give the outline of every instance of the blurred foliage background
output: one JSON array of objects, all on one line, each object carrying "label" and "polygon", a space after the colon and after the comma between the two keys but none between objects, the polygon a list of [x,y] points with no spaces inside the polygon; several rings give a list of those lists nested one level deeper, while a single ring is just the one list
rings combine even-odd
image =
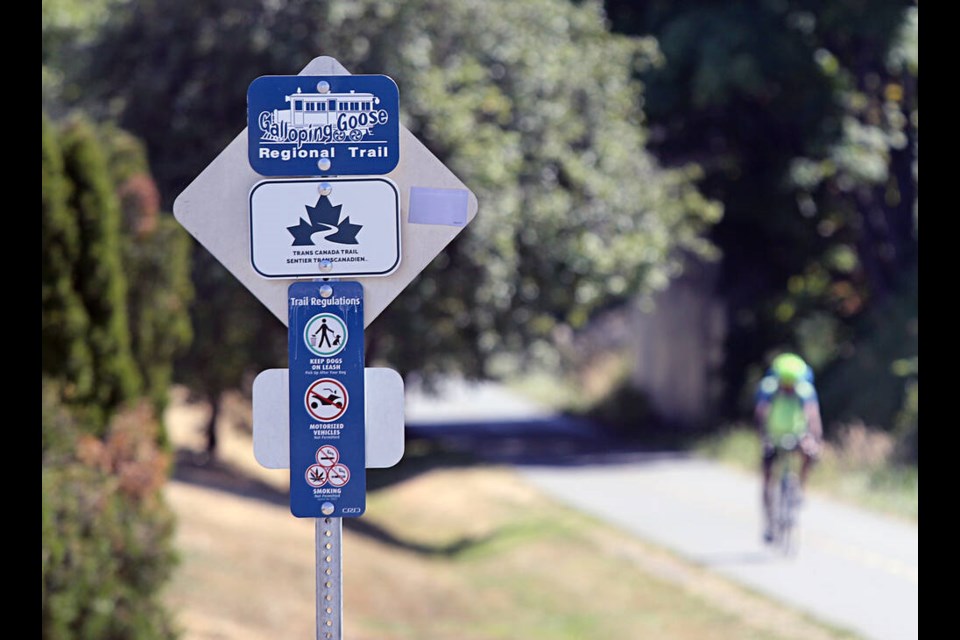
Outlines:
[{"label": "blurred foliage background", "polygon": [[161,494],[171,460],[160,420],[173,374],[174,358],[188,346],[192,333],[188,308],[193,290],[189,275],[190,240],[169,214],[160,214],[158,191],[147,169],[143,146],[127,133],[76,115],[57,124],[42,115],[42,632],[43,638],[171,638],[174,631],[159,600],[159,591],[170,575],[175,557],[172,547],[173,518]]},{"label": "blurred foliage background", "polygon": [[[284,366],[286,334],[282,326],[171,219],[172,200],[245,125],[245,91],[257,75],[297,73],[313,56],[332,55],[353,72],[390,74],[401,89],[402,122],[479,196],[479,217],[368,329],[368,360],[428,379],[448,373],[501,377],[544,369],[584,387],[603,369],[613,381],[592,399],[594,415],[638,430],[649,423],[708,433],[747,415],[753,387],[772,352],[789,347],[805,355],[816,371],[830,434],[855,421],[892,434],[900,462],[918,464],[918,4],[883,0],[709,2],[385,0],[42,0],[42,287],[44,635],[65,638],[69,630],[114,629],[96,637],[122,637],[156,615],[145,595],[162,583],[170,522],[157,492],[125,494],[115,459],[164,475],[162,413],[171,381],[182,382],[212,403],[207,449],[215,454],[218,401],[262,368]],[[699,420],[676,421],[636,371],[652,365],[631,347],[630,337],[694,276],[693,296],[718,302],[721,330],[710,333],[710,358],[673,358],[668,366],[681,378],[705,376],[709,411]],[[152,577],[124,570],[105,594],[69,594],[84,569],[61,545],[101,545],[98,526],[114,530],[112,548]],[[613,335],[598,319],[620,314],[624,339],[598,348],[619,357],[617,366],[599,367],[590,332]],[[85,483],[104,496],[97,526],[76,526]],[[676,324],[657,338],[679,354],[690,337]],[[135,446],[115,444],[131,419],[145,427]],[[81,440],[117,453],[81,455]],[[63,492],[57,474],[80,478]],[[131,509],[137,518],[116,517],[117,510]]]}]

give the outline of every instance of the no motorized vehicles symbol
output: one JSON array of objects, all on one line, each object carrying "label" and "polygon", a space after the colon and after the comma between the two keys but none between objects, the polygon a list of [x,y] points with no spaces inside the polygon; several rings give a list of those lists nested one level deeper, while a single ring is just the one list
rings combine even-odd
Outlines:
[{"label": "no motorized vehicles symbol", "polygon": [[346,388],[339,381],[329,378],[321,378],[311,384],[306,391],[304,401],[307,412],[314,418],[322,422],[329,422],[337,420],[346,412],[349,400]]}]

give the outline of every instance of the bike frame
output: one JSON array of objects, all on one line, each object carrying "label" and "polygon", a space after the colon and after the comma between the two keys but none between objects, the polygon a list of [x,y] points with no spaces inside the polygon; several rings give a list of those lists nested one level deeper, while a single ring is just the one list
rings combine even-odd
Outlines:
[{"label": "bike frame", "polygon": [[773,485],[772,512],[774,539],[774,545],[784,553],[790,555],[795,554],[798,547],[796,531],[798,516],[800,482],[798,469],[800,452],[799,439],[794,436],[786,436],[776,443],[777,453],[771,472]]}]

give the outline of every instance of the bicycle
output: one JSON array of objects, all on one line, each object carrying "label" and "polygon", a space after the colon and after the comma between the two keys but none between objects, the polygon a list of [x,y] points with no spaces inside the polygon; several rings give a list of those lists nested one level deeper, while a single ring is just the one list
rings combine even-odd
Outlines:
[{"label": "bicycle", "polygon": [[777,450],[773,473],[775,480],[772,488],[771,505],[771,519],[773,537],[771,545],[785,555],[796,555],[799,546],[798,531],[799,508],[801,504],[801,490],[799,473],[797,469],[798,462],[799,440],[795,435],[787,434],[775,443]]}]

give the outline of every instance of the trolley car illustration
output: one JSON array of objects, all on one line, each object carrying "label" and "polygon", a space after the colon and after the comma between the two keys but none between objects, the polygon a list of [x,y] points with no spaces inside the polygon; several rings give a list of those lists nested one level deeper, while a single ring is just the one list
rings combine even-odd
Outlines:
[{"label": "trolley car illustration", "polygon": [[263,140],[273,142],[295,142],[304,143],[360,141],[370,134],[376,126],[387,123],[389,117],[386,110],[378,108],[381,99],[371,93],[351,91],[347,93],[304,93],[298,88],[296,93],[285,96],[285,101],[290,105],[286,108],[260,112],[259,122]]}]

